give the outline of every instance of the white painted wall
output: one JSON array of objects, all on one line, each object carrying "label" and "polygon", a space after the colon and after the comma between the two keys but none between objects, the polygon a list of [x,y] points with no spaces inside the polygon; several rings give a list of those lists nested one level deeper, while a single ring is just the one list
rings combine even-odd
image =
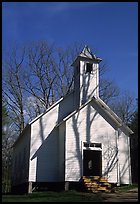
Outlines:
[{"label": "white painted wall", "polygon": [[[116,153],[116,137],[114,128],[100,115],[99,115],[93,107],[93,106],[89,105],[85,107],[80,111],[66,121],[66,135],[65,164],[65,180],[68,181],[79,181],[82,175],[82,151],[83,153],[82,146],[82,142],[87,142],[102,143],[102,157],[103,155],[102,164],[102,169],[103,175],[104,175],[108,178],[109,182],[117,182],[117,164],[115,163],[115,159],[113,159]],[[110,168],[107,167],[108,163],[110,166]]]},{"label": "white painted wall", "polygon": [[65,123],[62,123],[59,127],[59,144],[58,142],[59,154],[58,152],[59,156],[59,179],[60,181],[64,181],[65,169],[64,170],[65,166],[65,160],[64,162],[65,158],[65,130],[66,126],[65,128]]},{"label": "white painted wall", "polygon": [[[31,125],[31,130],[30,161],[29,181],[37,182],[48,181],[48,182],[55,181],[59,181],[59,164],[60,166],[59,159],[59,144],[60,140],[59,136],[59,129],[55,127],[61,120],[71,112],[72,112],[74,108],[73,105],[73,94],[69,95],[63,100],[51,109],[38,119],[34,122]],[[61,156],[60,156],[62,159],[62,152],[60,152]],[[63,134],[61,138],[64,138]],[[61,133],[63,131],[61,130],[60,130]],[[60,175],[61,177],[62,179],[62,175]]]},{"label": "white painted wall", "polygon": [[119,147],[118,145],[119,151],[118,157],[119,159],[119,167],[120,183],[123,184],[130,184],[132,183],[131,178],[131,170],[130,153],[130,138],[127,136],[122,132],[120,132],[119,137],[119,143],[118,141]]},{"label": "white painted wall", "polygon": [[[22,153],[26,151],[29,152],[29,143],[30,145],[29,177],[28,181],[38,182],[47,181],[49,182],[66,180],[67,181],[77,181],[81,178],[83,169],[82,170],[83,158],[83,142],[87,142],[102,143],[102,170],[103,176],[106,176],[110,182],[117,182],[118,180],[117,170],[120,168],[121,183],[130,183],[130,172],[128,167],[130,164],[127,155],[129,155],[128,142],[129,144],[128,138],[123,134],[119,135],[119,140],[117,141],[116,126],[111,118],[96,104],[92,102],[70,118],[66,122],[61,124],[57,129],[56,126],[59,122],[73,111],[78,108],[91,97],[95,96],[95,98],[99,98],[99,64],[95,62],[93,65],[93,72],[90,74],[86,72],[86,63],[94,60],[84,59],[78,62],[74,66],[75,82],[74,86],[75,88],[74,92],[67,96],[41,116],[34,120],[31,124],[31,134],[25,131],[15,147],[14,158],[18,157],[19,164],[14,168],[13,172],[17,172],[16,178],[13,182],[18,183],[27,180],[21,171],[23,163],[19,163],[22,161]],[[117,150],[116,145],[118,142],[119,146],[119,156],[116,155]],[[117,161],[118,157],[119,159],[119,167]],[[28,146],[27,150],[23,149]],[[64,176],[64,168],[65,170],[65,179]],[[25,168],[26,170],[28,165],[27,164]],[[65,157],[65,163],[63,162]]]},{"label": "white painted wall", "polygon": [[84,100],[84,102],[87,102],[88,99],[92,97],[92,96],[99,97],[99,83],[98,70],[99,64],[97,63],[93,63],[92,68],[93,66],[93,70],[91,74],[90,73],[86,73],[86,63],[89,61],[80,61],[80,81],[81,97],[81,101]]},{"label": "white painted wall", "polygon": [[29,151],[30,143],[30,127],[28,126],[24,131],[24,133],[19,139],[15,145],[13,151],[13,157],[12,174],[12,185],[14,186],[23,183],[28,182],[29,168],[29,155],[30,149]]}]

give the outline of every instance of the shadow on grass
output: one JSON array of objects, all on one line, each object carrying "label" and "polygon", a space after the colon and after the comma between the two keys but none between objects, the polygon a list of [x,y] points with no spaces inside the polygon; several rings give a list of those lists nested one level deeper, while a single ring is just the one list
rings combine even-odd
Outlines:
[{"label": "shadow on grass", "polygon": [[47,191],[49,192],[35,192],[31,194],[27,195],[3,195],[2,200],[2,202],[102,202],[102,199],[99,193],[93,194],[95,193],[89,193],[73,191],[63,192],[51,192]]}]

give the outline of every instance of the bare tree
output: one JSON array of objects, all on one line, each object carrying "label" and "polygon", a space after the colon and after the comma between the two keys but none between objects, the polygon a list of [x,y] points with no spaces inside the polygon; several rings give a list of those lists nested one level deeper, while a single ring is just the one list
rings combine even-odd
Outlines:
[{"label": "bare tree", "polygon": [[16,50],[14,50],[9,60],[3,66],[4,72],[3,76],[2,85],[3,98],[8,107],[9,112],[11,113],[10,115],[13,121],[18,127],[20,133],[23,130],[25,125],[24,120],[24,97],[23,88],[24,84],[23,75],[22,65],[24,60],[25,51],[24,53],[24,50],[21,56],[18,56]]},{"label": "bare tree", "polygon": [[123,93],[119,96],[119,97],[114,100],[115,101],[110,104],[110,105],[112,109],[122,120],[124,123],[129,124],[130,124],[131,121],[134,113],[136,109],[136,103],[135,99],[132,94],[131,95],[128,91]]},{"label": "bare tree", "polygon": [[[41,41],[38,43],[36,43],[28,46],[27,53],[27,61],[28,73],[26,74],[25,81],[25,85],[24,89],[28,92],[30,99],[30,100],[34,100],[34,103],[37,108],[34,111],[37,111],[32,115],[36,115],[36,116],[44,111],[61,97],[63,97],[72,91],[73,87],[73,70],[71,66],[71,64],[74,59],[79,51],[80,53],[80,45],[79,47],[67,48],[68,49],[57,48],[53,45],[48,44],[47,42]],[[26,108],[28,108],[27,112],[30,113],[32,112],[33,113],[33,107],[32,107],[27,104]]]},{"label": "bare tree", "polygon": [[11,147],[12,145],[14,140],[11,140],[10,128],[11,126],[11,121],[8,114],[7,107],[5,104],[3,104],[2,109],[2,192],[5,193],[10,192],[11,187],[10,189],[11,184],[10,183],[11,167],[11,163],[12,157],[11,159],[12,151]]},{"label": "bare tree", "polygon": [[[27,52],[27,60],[28,72],[28,76],[26,76],[26,86],[24,87],[27,92],[34,97],[38,99],[40,102],[43,108],[46,109],[50,106],[54,99],[53,92],[53,84],[55,80],[56,77],[54,73],[53,68],[55,65],[55,61],[53,57],[54,52],[53,47],[52,45],[48,45],[48,43],[44,42],[40,42],[38,43],[28,47]],[[39,113],[43,110],[38,109]]]},{"label": "bare tree", "polygon": [[[43,112],[61,97],[63,97],[69,93],[73,90],[73,69],[71,66],[71,64],[79,54],[82,50],[83,46],[82,44],[75,44],[65,49],[63,48],[57,48],[53,45],[51,45],[46,42],[40,42],[30,45],[23,49],[18,50],[14,49],[6,62],[3,63],[3,74],[2,85],[3,101],[7,106],[8,114],[12,121],[9,127],[7,134],[3,142],[3,147],[2,151],[3,155],[3,171],[9,172],[9,169],[5,169],[10,167],[11,145],[16,137],[14,135],[18,136],[22,131],[27,123]],[[100,96],[105,102],[110,104],[117,115],[121,117],[124,122],[130,122],[133,111],[133,99],[130,95],[126,95],[122,98],[118,98],[119,92],[120,94],[118,87],[114,83],[114,82],[108,79],[104,79],[104,74],[107,70],[107,66],[105,64],[101,64],[99,68],[100,70]],[[9,173],[5,174],[4,173],[5,181],[8,177]],[[112,100],[115,99],[115,102]]]},{"label": "bare tree", "polygon": [[57,77],[56,76],[56,81],[55,85],[56,95],[60,97],[60,96],[64,96],[71,92],[73,89],[74,78],[74,73],[73,69],[71,65],[72,63],[80,52],[82,48],[82,45],[80,44],[74,44],[74,45],[65,49],[63,48],[59,48],[56,50],[56,54],[57,58],[56,65],[54,68],[54,71]]},{"label": "bare tree", "polygon": [[[6,66],[7,73],[3,78],[3,93],[9,107],[9,110],[11,110],[11,115],[14,119],[15,123],[21,132],[24,128],[25,124],[43,112],[61,97],[63,97],[69,93],[73,90],[73,69],[71,65],[72,63],[82,50],[84,45],[76,43],[66,48],[56,48],[54,44],[50,44],[45,41],[41,41],[34,43],[30,44],[25,48],[21,51],[21,55],[15,51],[12,54]],[[106,73],[107,67],[104,63],[99,66],[101,79],[100,82],[100,96],[106,103],[110,102],[113,98],[117,97],[119,93],[117,86],[110,80],[103,78],[105,71]]]},{"label": "bare tree", "polygon": [[100,83],[100,98],[102,98],[102,99],[106,104],[111,103],[111,102],[113,99],[118,97],[120,92],[119,88],[118,87],[112,80],[108,79],[101,78]]}]

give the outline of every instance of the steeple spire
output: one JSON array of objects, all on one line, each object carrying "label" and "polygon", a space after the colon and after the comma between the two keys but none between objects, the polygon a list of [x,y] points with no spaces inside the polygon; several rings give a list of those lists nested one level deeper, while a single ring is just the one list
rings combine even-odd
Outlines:
[{"label": "steeple spire", "polygon": [[97,57],[96,56],[96,55],[91,52],[90,48],[86,45],[85,46],[79,56],[89,58],[93,60],[101,61],[101,59]]},{"label": "steeple spire", "polygon": [[74,65],[74,64],[82,58],[92,61],[91,60],[94,62],[97,61],[95,62],[99,63],[103,60],[101,58],[97,57],[96,56],[96,55],[91,52],[90,48],[89,48],[86,44],[81,52],[76,58],[72,64],[73,67]]},{"label": "steeple spire", "polygon": [[75,103],[78,105],[76,106],[80,106],[83,104],[88,100],[94,96],[95,97],[99,97],[99,64],[102,60],[94,55],[91,51],[87,45],[85,45],[85,46],[81,52],[77,57],[73,63],[72,66],[74,66],[74,80],[75,98]]}]

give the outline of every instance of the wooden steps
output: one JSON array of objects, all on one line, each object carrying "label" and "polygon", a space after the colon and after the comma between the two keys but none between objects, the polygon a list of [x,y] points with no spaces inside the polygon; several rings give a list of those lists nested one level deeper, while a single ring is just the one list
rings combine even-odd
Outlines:
[{"label": "wooden steps", "polygon": [[106,178],[98,176],[83,176],[82,179],[82,181],[86,191],[91,192],[111,192],[111,185]]}]

